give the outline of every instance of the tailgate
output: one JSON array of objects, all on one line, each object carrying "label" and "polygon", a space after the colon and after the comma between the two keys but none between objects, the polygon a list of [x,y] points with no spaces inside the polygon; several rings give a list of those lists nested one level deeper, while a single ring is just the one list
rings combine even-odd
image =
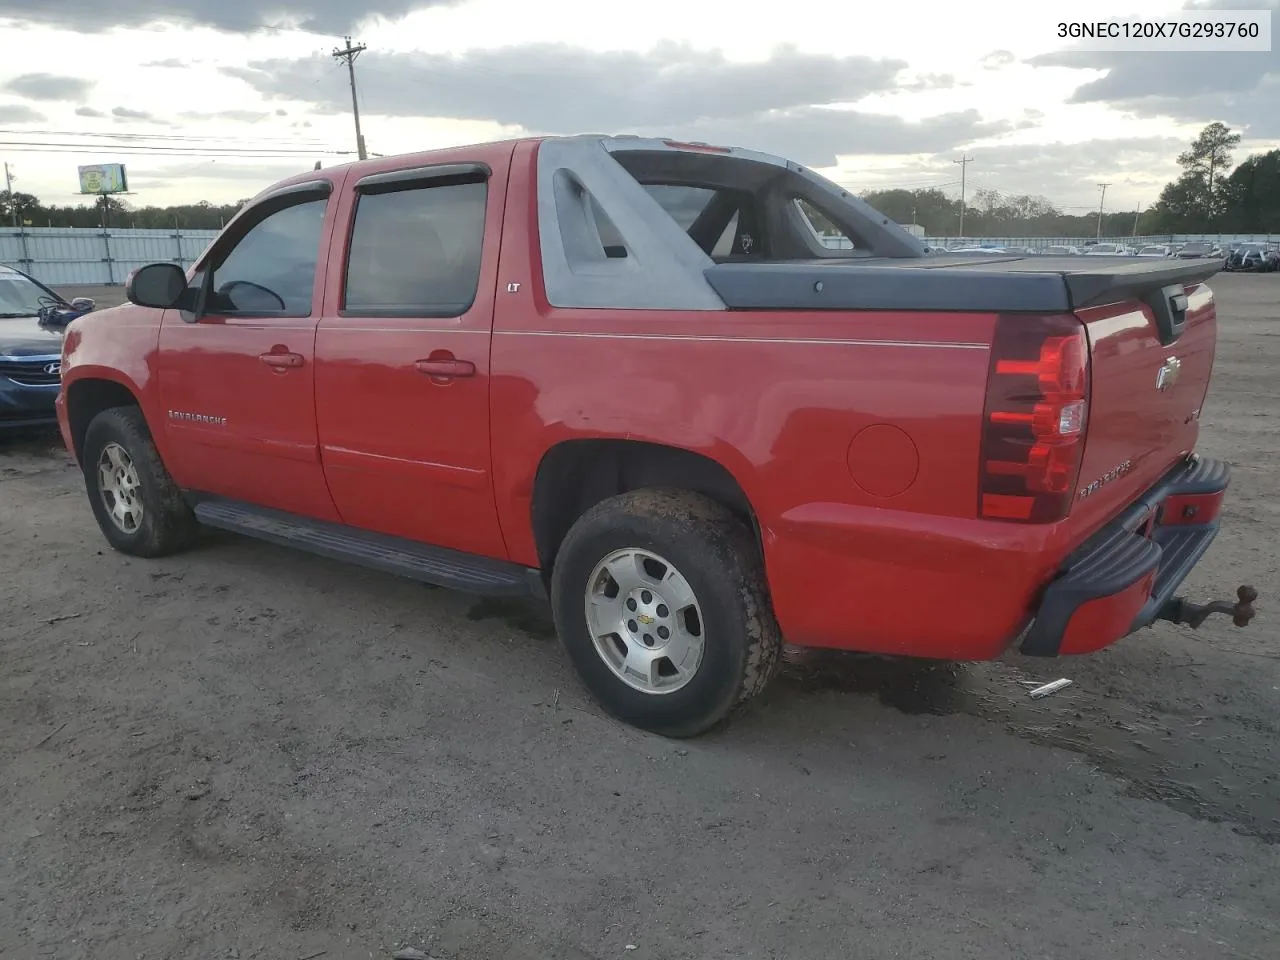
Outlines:
[{"label": "tailgate", "polygon": [[1170,260],[1136,264],[1128,258],[1064,275],[1074,311],[1085,324],[1090,350],[1090,401],[1084,451],[1074,504],[1067,522],[1083,536],[1121,512],[1171,466],[1193,450],[1198,436],[1198,422],[1212,372],[1216,340],[1216,315],[1213,294],[1204,281],[1221,269],[1221,261]]}]

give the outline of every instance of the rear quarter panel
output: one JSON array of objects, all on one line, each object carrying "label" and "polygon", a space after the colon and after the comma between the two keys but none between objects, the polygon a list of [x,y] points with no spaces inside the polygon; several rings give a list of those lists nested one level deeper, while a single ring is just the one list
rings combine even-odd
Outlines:
[{"label": "rear quarter panel", "polygon": [[565,440],[594,438],[631,439],[675,446],[705,455],[729,469],[750,500],[760,524],[774,607],[790,643],[973,658],[994,655],[1021,622],[1027,599],[1018,586],[1042,572],[1028,569],[1027,550],[1043,546],[1044,531],[975,521],[979,441],[994,316],[985,314],[668,312],[553,308],[547,302],[540,283],[530,157],[517,154],[510,183],[492,351],[492,394],[495,491],[499,515],[512,559],[534,566],[539,562],[530,519],[536,470],[548,450]]}]

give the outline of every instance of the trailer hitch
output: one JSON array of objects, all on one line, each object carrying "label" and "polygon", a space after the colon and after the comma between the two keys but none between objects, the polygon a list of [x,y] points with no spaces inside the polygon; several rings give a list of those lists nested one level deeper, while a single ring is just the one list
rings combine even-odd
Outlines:
[{"label": "trailer hitch", "polygon": [[1246,627],[1255,615],[1254,604],[1257,598],[1257,592],[1252,586],[1242,585],[1237,590],[1237,601],[1216,600],[1203,604],[1197,604],[1180,597],[1176,597],[1167,602],[1157,614],[1157,619],[1167,620],[1175,624],[1185,624],[1196,630],[1212,614],[1222,614],[1231,616],[1236,627]]}]

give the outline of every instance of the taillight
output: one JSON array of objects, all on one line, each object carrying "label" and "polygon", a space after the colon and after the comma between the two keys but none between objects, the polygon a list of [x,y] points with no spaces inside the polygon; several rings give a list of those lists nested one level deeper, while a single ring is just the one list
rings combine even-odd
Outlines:
[{"label": "taillight", "polygon": [[1063,519],[1069,511],[1080,470],[1088,411],[1089,380],[1088,347],[1084,325],[1070,315],[1047,316],[1001,315],[996,326],[988,377],[982,441],[979,492],[979,516],[987,519],[1035,523],[1051,523]]}]

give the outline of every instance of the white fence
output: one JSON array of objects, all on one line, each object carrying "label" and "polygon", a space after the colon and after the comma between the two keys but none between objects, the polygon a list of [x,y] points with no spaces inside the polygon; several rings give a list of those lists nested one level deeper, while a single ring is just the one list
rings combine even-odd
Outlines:
[{"label": "white fence", "polygon": [[63,228],[26,228],[0,227],[0,262],[16,267],[52,286],[122,284],[132,270],[147,263],[165,261],[187,266],[199,256],[219,231],[215,230]]},{"label": "white fence", "polygon": [[[198,258],[219,230],[60,228],[16,228],[0,226],[0,263],[12,265],[53,286],[122,284],[131,270],[147,263],[167,260],[185,267]],[[1005,244],[1038,248],[1053,245],[1083,245],[1088,238],[1075,237],[1029,238],[995,237],[965,238],[924,237],[927,245],[946,248],[966,243],[1000,246]],[[1272,235],[1166,235],[1139,237],[1103,237],[1102,242],[1122,243],[1130,247],[1152,244],[1194,241],[1266,242],[1274,239]],[[832,246],[845,246],[841,242],[832,240]]]},{"label": "white fence", "polygon": [[1166,234],[1148,236],[1086,237],[967,237],[963,238],[947,237],[928,237],[924,241],[931,246],[950,248],[962,245],[1014,246],[1038,249],[1048,246],[1072,246],[1083,248],[1086,243],[1092,243],[1096,240],[1103,243],[1119,244],[1131,249],[1136,249],[1146,245],[1164,245],[1189,242],[1234,243],[1263,243],[1280,241],[1280,235],[1266,234],[1200,234],[1196,235],[1180,234],[1175,235]]}]

